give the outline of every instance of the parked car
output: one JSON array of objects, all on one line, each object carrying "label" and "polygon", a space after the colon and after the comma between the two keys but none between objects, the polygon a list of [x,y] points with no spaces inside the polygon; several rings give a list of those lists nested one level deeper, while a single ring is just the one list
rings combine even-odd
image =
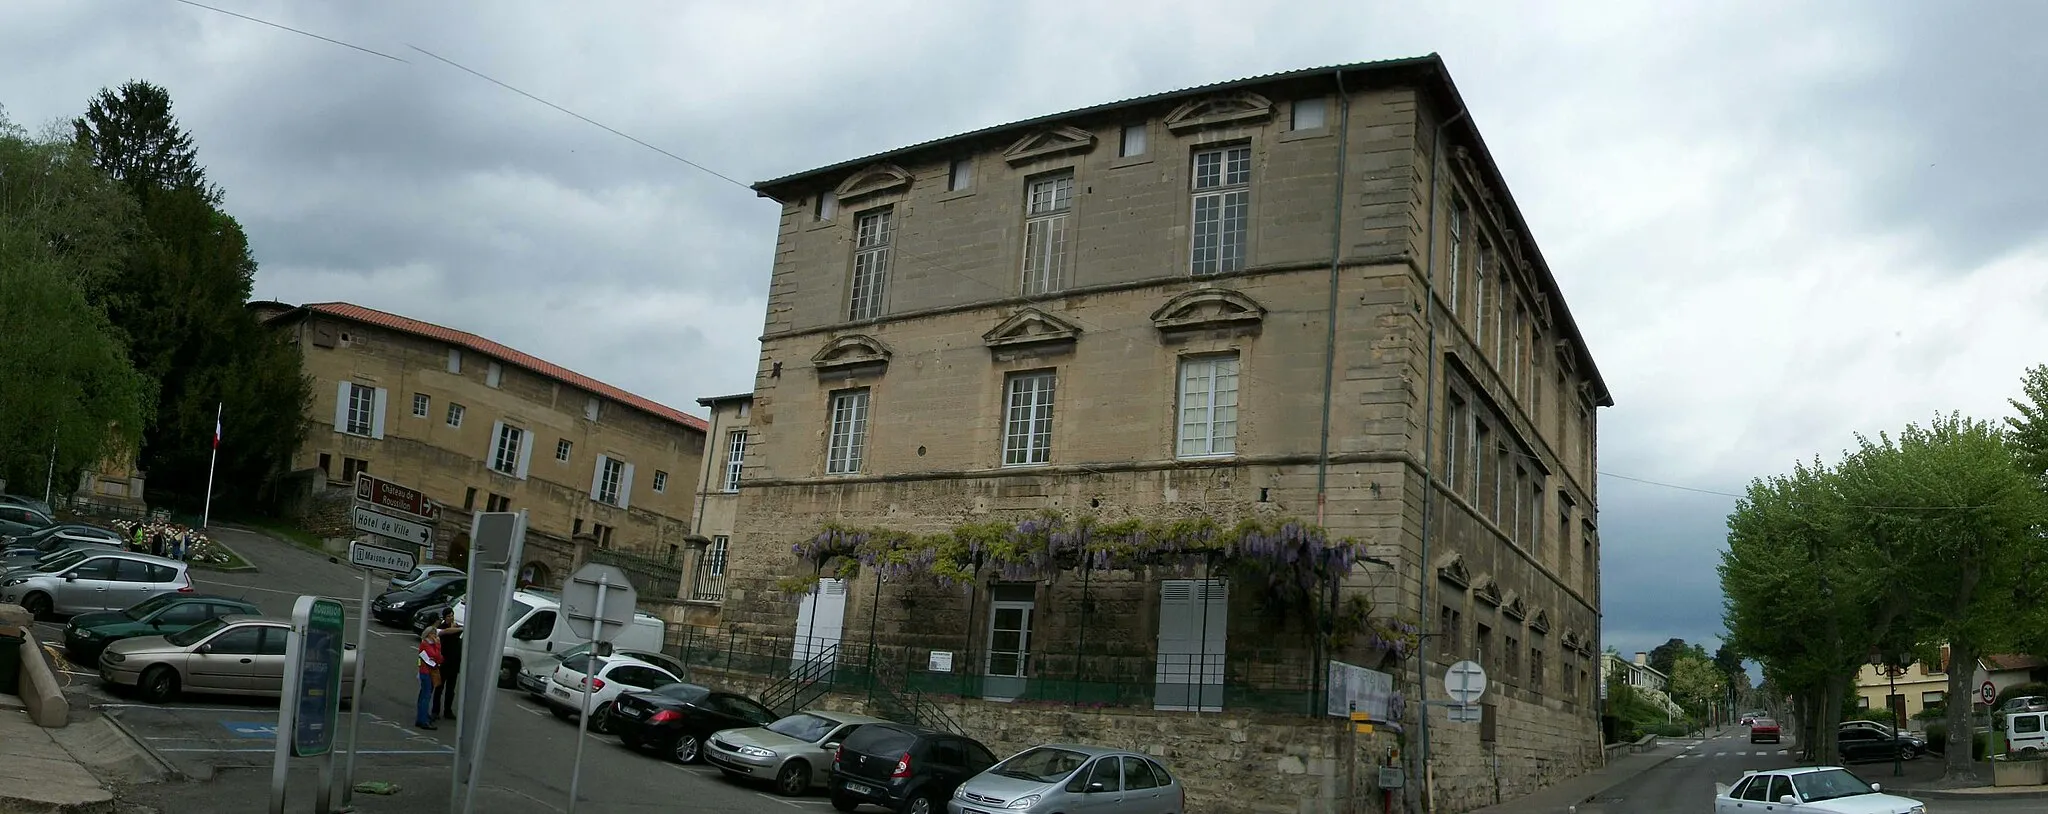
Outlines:
[{"label": "parked car", "polygon": [[1762,743],[1767,741],[1771,743],[1781,743],[1780,727],[1774,719],[1766,718],[1759,718],[1752,721],[1749,734],[1751,743]]},{"label": "parked car", "polygon": [[0,534],[16,538],[55,524],[49,513],[30,506],[10,503],[0,503]]},{"label": "parked car", "polygon": [[[161,702],[184,692],[275,697],[281,695],[291,619],[281,617],[230,615],[204,622],[174,634],[128,638],[108,646],[99,658],[99,673],[103,682],[116,687],[135,689],[147,702]],[[340,704],[347,705],[353,701],[353,680],[358,661],[355,644],[345,644],[340,682]]]},{"label": "parked car", "polygon": [[371,611],[373,618],[380,623],[394,627],[408,627],[413,620],[413,614],[421,607],[445,603],[466,593],[467,576],[442,574],[431,576],[408,588],[384,593],[373,601]]},{"label": "parked car", "polygon": [[124,549],[126,544],[115,533],[93,528],[67,525],[50,527],[13,540],[0,555],[0,568],[12,568],[32,565],[42,559],[63,551],[93,548],[102,549]]},{"label": "parked car", "polygon": [[610,734],[614,701],[622,695],[680,683],[678,678],[659,666],[624,656],[598,657],[587,654],[576,658],[563,661],[557,668],[547,693],[542,699],[556,716],[565,719],[575,718],[584,708],[584,694],[589,693],[590,731],[602,734]]},{"label": "parked car", "polygon": [[[705,760],[733,779],[772,779],[775,791],[786,796],[797,796],[831,782],[830,768],[834,755],[843,741],[862,726],[883,721],[865,716],[825,711],[806,711],[783,717],[764,726],[729,729],[711,734],[702,753]],[[622,701],[621,717],[626,716]]]},{"label": "parked car", "polygon": [[835,755],[829,792],[832,805],[840,811],[851,811],[863,804],[880,805],[905,814],[935,814],[944,810],[959,785],[998,763],[988,748],[970,737],[892,722],[864,725],[845,740]]},{"label": "parked car", "polygon": [[[520,672],[517,682],[518,688],[537,698],[544,695],[556,668],[562,661],[591,652],[593,644],[586,642],[563,652],[558,656],[549,656],[545,659],[532,662]],[[677,659],[655,651],[623,648],[615,640],[611,654],[633,658],[661,667],[682,681],[687,682],[689,678],[687,666]]]},{"label": "parked car", "polygon": [[1899,758],[1911,761],[1926,752],[1926,742],[1909,734],[1889,735],[1873,729],[1858,727],[1838,730],[1838,755],[1843,762]]},{"label": "parked car", "polygon": [[[505,688],[519,686],[521,673],[533,672],[542,677],[551,675],[559,655],[586,644],[586,639],[572,630],[567,618],[560,613],[560,597],[557,593],[529,589],[516,592],[508,602],[504,621],[506,633],[501,650],[499,686]],[[619,650],[658,651],[664,646],[666,626],[661,617],[637,611],[626,628],[617,632],[612,643]],[[456,617],[467,621],[467,607],[458,603]],[[674,671],[680,680],[683,671]]]},{"label": "parked car", "polygon": [[88,666],[97,664],[100,653],[113,642],[144,635],[165,635],[178,632],[207,621],[229,615],[254,615],[262,613],[255,605],[244,600],[215,595],[170,593],[156,596],[119,611],[89,613],[74,616],[64,629],[66,652],[74,663]]},{"label": "parked car", "polygon": [[454,606],[454,601],[445,601],[428,605],[422,605],[412,612],[411,619],[409,626],[414,633],[423,633],[429,627],[437,624],[442,618],[444,614]]},{"label": "parked car", "polygon": [[119,532],[93,525],[81,523],[59,523],[17,536],[10,536],[0,540],[0,547],[11,553],[18,549],[54,550],[43,546],[53,535],[75,540],[97,540],[123,546],[127,541]]},{"label": "parked car", "polygon": [[141,553],[110,549],[75,550],[38,562],[33,569],[10,571],[0,582],[0,602],[19,604],[40,619],[54,614],[72,614],[121,609],[157,595],[167,593],[190,593],[194,591],[185,562]]},{"label": "parked car", "polygon": [[1852,729],[1865,729],[1875,731],[1885,736],[1890,736],[1895,734],[1892,727],[1880,722],[1861,720],[1841,722],[1838,727],[1838,733]]},{"label": "parked car", "polygon": [[1790,769],[1750,772],[1733,785],[1716,783],[1714,806],[1715,814],[1758,814],[1780,806],[1789,814],[1926,814],[1926,804],[1909,798],[1881,793],[1880,785],[1868,783],[1841,767],[1800,767]]},{"label": "parked car", "polygon": [[968,780],[957,789],[947,807],[948,814],[977,814],[1014,811],[1041,814],[1082,810],[1110,814],[1185,814],[1185,787],[1155,759],[1134,752],[1081,745],[1043,745],[1016,754]]},{"label": "parked car", "polygon": [[387,591],[399,591],[413,586],[431,577],[439,575],[449,575],[453,576],[466,575],[461,569],[444,565],[419,565],[407,573],[389,580]]},{"label": "parked car", "polygon": [[1994,710],[1994,717],[1998,718],[2008,714],[2026,712],[2039,712],[2048,711],[2048,696],[2016,696],[2006,700]]},{"label": "parked car", "polygon": [[774,712],[750,698],[736,693],[717,691],[698,685],[675,682],[648,691],[624,693],[614,701],[609,726],[630,749],[652,748],[680,763],[693,764],[703,759],[703,743],[714,734],[724,730],[763,726],[777,720]]},{"label": "parked car", "polygon": [[47,517],[55,517],[54,512],[50,504],[41,500],[21,495],[11,494],[0,494],[0,505],[16,505],[32,509]]}]

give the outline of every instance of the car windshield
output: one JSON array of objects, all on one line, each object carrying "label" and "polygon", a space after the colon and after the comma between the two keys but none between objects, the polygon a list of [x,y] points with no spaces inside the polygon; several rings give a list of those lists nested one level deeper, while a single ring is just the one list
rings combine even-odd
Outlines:
[{"label": "car windshield", "polygon": [[766,728],[770,731],[807,742],[815,742],[829,733],[838,723],[809,713],[800,713],[785,717],[770,724]]},{"label": "car windshield", "polygon": [[124,615],[133,620],[139,621],[182,598],[180,594],[163,594],[149,599],[129,607],[123,611]]},{"label": "car windshield", "polygon": [[683,703],[695,703],[708,695],[710,690],[705,687],[677,682],[664,685],[651,691],[655,694],[667,697]]},{"label": "car windshield", "polygon": [[993,768],[990,772],[1002,776],[1038,782],[1051,783],[1065,778],[1087,761],[1088,756],[1080,752],[1050,747],[1036,747],[1012,757]]},{"label": "car windshield", "polygon": [[168,642],[179,647],[189,647],[211,635],[225,626],[225,622],[219,618],[214,618],[165,637]]},{"label": "car windshield", "polygon": [[1844,769],[1827,769],[1791,776],[1794,786],[1803,801],[1810,803],[1845,797],[1876,793],[1874,789],[1855,775]]}]

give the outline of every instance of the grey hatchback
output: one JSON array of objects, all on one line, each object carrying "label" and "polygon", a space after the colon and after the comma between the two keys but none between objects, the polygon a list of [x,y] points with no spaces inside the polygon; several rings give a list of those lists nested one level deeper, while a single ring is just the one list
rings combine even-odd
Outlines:
[{"label": "grey hatchback", "polygon": [[948,805],[948,814],[999,814],[1018,811],[1034,814],[1080,810],[1110,814],[1185,814],[1185,788],[1161,764],[1146,755],[1094,746],[1055,744],[1035,747],[1010,757],[959,786]]}]

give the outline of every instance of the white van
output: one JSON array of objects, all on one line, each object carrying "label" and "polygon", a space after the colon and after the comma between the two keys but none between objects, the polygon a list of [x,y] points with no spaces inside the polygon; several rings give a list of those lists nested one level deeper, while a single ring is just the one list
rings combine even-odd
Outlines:
[{"label": "white van", "polygon": [[2008,755],[2032,757],[2043,752],[2048,752],[2048,712],[2020,712],[2007,714],[2005,731]]},{"label": "white van", "polygon": [[[561,601],[558,593],[530,590],[519,590],[508,599],[505,620],[507,635],[502,651],[498,685],[503,688],[515,687],[522,671],[552,660],[566,651],[588,642],[570,630],[567,618],[559,612]],[[632,624],[617,635],[612,644],[614,650],[626,650],[660,652],[665,642],[665,623],[658,616],[636,611]],[[455,616],[468,625],[466,599],[455,606]]]}]

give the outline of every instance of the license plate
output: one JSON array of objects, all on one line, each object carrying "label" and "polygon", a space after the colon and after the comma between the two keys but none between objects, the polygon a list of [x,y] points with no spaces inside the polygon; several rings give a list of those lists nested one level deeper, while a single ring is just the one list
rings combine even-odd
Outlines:
[{"label": "license plate", "polygon": [[618,707],[616,711],[624,717],[633,718],[638,718],[641,714],[641,710],[636,708],[622,707]]},{"label": "license plate", "polygon": [[861,784],[850,782],[845,783],[845,789],[857,794],[868,795],[874,793],[874,789]]},{"label": "license plate", "polygon": [[550,687],[550,693],[557,697],[565,700],[570,698],[570,693],[566,690],[559,687]]}]

